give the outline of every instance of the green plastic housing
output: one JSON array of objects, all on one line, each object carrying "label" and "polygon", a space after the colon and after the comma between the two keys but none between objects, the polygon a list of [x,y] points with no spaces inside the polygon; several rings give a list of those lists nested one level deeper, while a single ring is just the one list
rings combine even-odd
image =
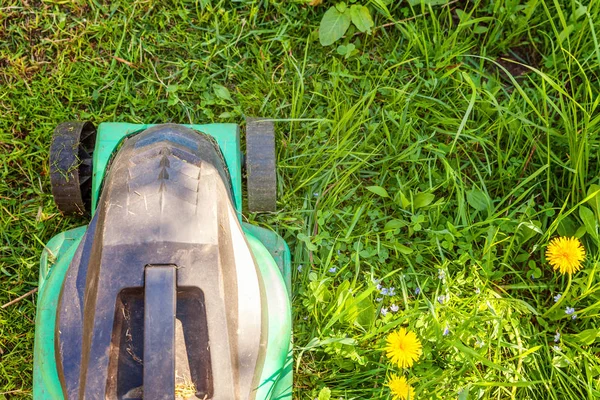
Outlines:
[{"label": "green plastic housing", "polygon": [[[243,222],[242,228],[260,271],[266,292],[268,314],[268,338],[265,361],[259,385],[256,389],[256,400],[271,399],[285,400],[292,399],[293,369],[291,326],[291,260],[289,248],[283,239],[275,232]],[[33,399],[64,399],[57,371],[54,342],[57,309],[61,288],[68,268],[76,250],[86,231],[87,225],[59,233],[48,242],[41,255],[34,352],[34,374]],[[149,124],[103,123],[98,126],[96,145],[93,157],[94,167],[92,185],[92,212],[96,209],[106,171],[114,153],[125,138],[154,125]],[[236,124],[208,124],[204,125],[184,125],[190,128],[211,135],[219,145],[229,172],[234,199],[234,205],[241,222],[242,208],[241,160],[239,129]]]}]

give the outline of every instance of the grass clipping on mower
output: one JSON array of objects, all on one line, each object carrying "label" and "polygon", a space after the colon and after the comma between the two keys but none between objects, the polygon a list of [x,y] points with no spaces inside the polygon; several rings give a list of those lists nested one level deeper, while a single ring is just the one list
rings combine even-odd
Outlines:
[{"label": "grass clipping on mower", "polygon": [[180,399],[186,399],[196,394],[196,388],[193,382],[183,382],[185,383],[180,383],[176,384],[175,389],[175,398],[179,400]]}]

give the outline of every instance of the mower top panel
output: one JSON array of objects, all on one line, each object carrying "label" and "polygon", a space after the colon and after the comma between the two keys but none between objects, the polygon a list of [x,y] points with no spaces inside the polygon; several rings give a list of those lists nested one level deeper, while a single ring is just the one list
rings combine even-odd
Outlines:
[{"label": "mower top panel", "polygon": [[[99,125],[93,159],[94,171],[93,169],[91,198],[92,204],[92,213],[96,210],[106,172],[113,157],[119,147],[125,139],[157,125],[153,124],[136,124],[117,122],[104,122]],[[240,149],[240,138],[238,124],[193,124],[191,125],[177,125],[192,129],[198,132],[203,132],[217,143],[229,175],[234,204],[238,215],[241,219],[242,207],[242,178],[241,174],[242,164]]]}]

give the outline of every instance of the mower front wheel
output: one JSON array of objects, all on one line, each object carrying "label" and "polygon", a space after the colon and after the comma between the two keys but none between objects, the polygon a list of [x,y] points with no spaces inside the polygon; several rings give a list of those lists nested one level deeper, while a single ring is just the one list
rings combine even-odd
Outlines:
[{"label": "mower front wheel", "polygon": [[65,122],[58,125],[54,131],[50,151],[50,172],[52,193],[58,209],[65,215],[80,215],[89,214],[91,210],[92,171],[93,173],[92,157],[96,139],[96,129],[91,122]]}]

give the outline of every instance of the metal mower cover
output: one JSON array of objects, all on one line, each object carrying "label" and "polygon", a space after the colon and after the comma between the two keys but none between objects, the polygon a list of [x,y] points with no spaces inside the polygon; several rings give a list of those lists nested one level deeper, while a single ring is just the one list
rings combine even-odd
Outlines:
[{"label": "metal mower cover", "polygon": [[[56,127],[50,157],[53,195],[60,210],[66,213],[92,214],[90,224],[64,232],[51,239],[42,253],[36,321],[33,394],[35,399],[261,399],[292,399],[290,251],[281,237],[269,230],[241,222],[242,202],[242,169],[239,130],[235,124],[184,125],[141,125],[103,122],[96,131],[91,123],[65,123]],[[250,120],[246,132],[247,151],[248,201],[251,210],[273,210],[275,203],[275,158],[272,122]]]}]

